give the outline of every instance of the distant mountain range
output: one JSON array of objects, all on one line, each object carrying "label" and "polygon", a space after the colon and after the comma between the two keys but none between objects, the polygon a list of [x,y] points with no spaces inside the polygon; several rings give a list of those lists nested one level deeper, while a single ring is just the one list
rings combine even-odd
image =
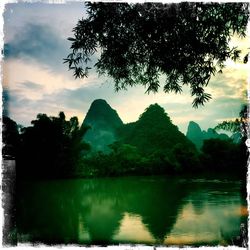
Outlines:
[{"label": "distant mountain range", "polygon": [[[154,152],[157,152],[157,149],[168,151],[173,149],[177,145],[182,145],[183,148],[193,148],[194,144],[199,151],[201,149],[204,140],[214,138],[225,140],[230,138],[225,134],[220,134],[210,128],[206,131],[202,131],[199,125],[193,121],[189,122],[188,128],[186,136],[180,132],[177,126],[173,124],[163,108],[156,104],[150,105],[136,122],[124,124],[116,111],[103,99],[96,99],[91,105],[82,124],[91,126],[83,139],[90,144],[93,152],[101,151],[106,152],[110,150],[109,145],[117,141],[135,146],[137,147],[140,152],[147,154]],[[238,136],[234,135],[233,139],[237,142]]]},{"label": "distant mountain range", "polygon": [[226,140],[230,138],[225,134],[220,134],[218,133],[214,130],[210,128],[206,131],[202,131],[200,127],[196,122],[192,121],[190,121],[188,127],[186,135],[188,139],[194,143],[197,148],[198,149],[200,150],[203,144],[203,141],[209,139],[219,139]]},{"label": "distant mountain range", "polygon": [[207,131],[203,130],[201,130],[200,126],[195,122],[194,121],[190,121],[188,127],[186,135],[187,138],[194,143],[198,150],[200,150],[203,144],[204,139],[205,140],[212,139],[216,139],[227,140],[232,139],[235,143],[239,143],[240,139],[240,133],[236,133],[234,134],[230,137],[227,135],[223,133],[217,133],[214,129],[210,128],[207,129]]}]

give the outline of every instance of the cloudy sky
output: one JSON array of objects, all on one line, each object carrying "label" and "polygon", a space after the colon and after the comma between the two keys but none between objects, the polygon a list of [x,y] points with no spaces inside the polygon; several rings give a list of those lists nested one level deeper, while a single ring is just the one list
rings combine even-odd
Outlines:
[{"label": "cloudy sky", "polygon": [[[3,90],[4,104],[9,116],[18,123],[27,126],[35,118],[38,113],[45,113],[52,116],[58,115],[59,111],[64,111],[67,117],[76,116],[82,121],[92,101],[99,98],[105,99],[118,113],[125,123],[135,121],[148,105],[156,103],[162,106],[181,131],[185,133],[190,120],[198,122],[204,130],[214,126],[221,121],[237,117],[247,88],[247,65],[240,63],[227,62],[227,66],[222,74],[213,77],[206,91],[212,94],[213,99],[203,107],[196,109],[192,108],[192,99],[187,88],[182,95],[166,94],[162,91],[156,94],[145,94],[144,87],[137,87],[116,93],[112,80],[104,77],[99,77],[93,69],[87,79],[74,79],[72,72],[68,71],[67,66],[63,64],[63,60],[69,52],[70,43],[66,38],[72,35],[72,29],[80,18],[85,17],[84,4],[79,2],[74,2],[63,4],[28,3],[20,2],[6,4],[3,15],[4,19],[4,37],[5,55],[3,63]],[[232,46],[237,45],[243,50],[242,57],[246,54],[249,43],[248,38],[241,40],[235,36],[232,41]]]}]

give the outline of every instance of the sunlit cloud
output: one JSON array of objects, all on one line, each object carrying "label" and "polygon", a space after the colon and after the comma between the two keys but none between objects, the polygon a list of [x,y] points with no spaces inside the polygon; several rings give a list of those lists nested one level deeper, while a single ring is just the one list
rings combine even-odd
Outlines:
[{"label": "sunlit cloud", "polygon": [[218,74],[214,77],[211,80],[209,87],[207,88],[210,93],[212,94],[215,99],[222,96],[229,96],[233,98],[241,98],[243,99],[246,94],[247,81],[248,75],[248,65],[244,64],[236,65],[238,64],[234,64],[224,69],[224,73],[222,74]]},{"label": "sunlit cloud", "polygon": [[43,88],[43,86],[39,84],[37,84],[33,82],[27,81],[28,82],[24,82],[20,84],[22,88],[23,87],[30,89],[37,90],[42,90]]},{"label": "sunlit cloud", "polygon": [[[34,61],[30,61],[28,62],[22,59],[9,59],[4,62],[3,71],[3,86],[11,90],[14,89],[20,89],[21,87],[20,83],[27,82],[33,82],[39,85],[43,86],[43,92],[37,93],[41,98],[45,94],[50,94],[61,89],[76,89],[82,86],[90,85],[95,86],[96,84],[100,85],[102,80],[96,75],[91,75],[87,78],[83,79],[75,79],[71,76],[71,72],[68,72],[68,76],[65,76],[65,74],[59,73],[53,73],[46,67],[41,66],[40,64]],[[33,98],[38,99],[28,93],[29,98]],[[67,70],[65,67],[65,73]]]}]

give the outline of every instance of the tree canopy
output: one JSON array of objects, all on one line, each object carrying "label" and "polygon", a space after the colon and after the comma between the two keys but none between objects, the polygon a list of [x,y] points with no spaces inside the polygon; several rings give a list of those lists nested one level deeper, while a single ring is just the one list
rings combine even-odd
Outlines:
[{"label": "tree canopy", "polygon": [[244,38],[249,15],[248,3],[192,3],[184,2],[171,4],[153,3],[136,4],[120,3],[86,3],[88,17],[79,20],[73,31],[75,36],[67,39],[72,42],[71,52],[65,60],[77,79],[87,77],[90,69],[91,60],[94,54],[100,55],[94,66],[99,74],[105,74],[114,79],[116,91],[135,85],[142,85],[146,88],[146,92],[157,92],[160,87],[160,77],[165,76],[165,81],[163,88],[164,92],[170,92],[181,93],[184,85],[189,85],[191,94],[194,98],[193,103],[194,108],[202,105],[211,98],[210,94],[205,92],[205,88],[208,84],[211,76],[223,70],[225,60],[229,58],[236,60],[241,52],[236,47],[230,48],[229,43],[233,33]]},{"label": "tree canopy", "polygon": [[67,121],[64,113],[60,112],[58,117],[49,117],[45,114],[38,114],[37,119],[32,121],[32,126],[23,128],[20,135],[20,146],[18,151],[17,164],[17,171],[20,176],[28,177],[51,178],[72,176],[77,173],[79,162],[84,154],[90,147],[83,139],[84,136],[89,127],[85,126],[79,126],[78,119],[77,117],[73,117],[68,120]]},{"label": "tree canopy", "polygon": [[11,159],[16,157],[18,145],[19,145],[19,141],[18,126],[15,121],[6,116],[3,116],[2,119],[2,125],[3,130],[2,137],[2,144],[3,142],[2,152],[3,158],[9,159],[7,158],[10,158]]}]

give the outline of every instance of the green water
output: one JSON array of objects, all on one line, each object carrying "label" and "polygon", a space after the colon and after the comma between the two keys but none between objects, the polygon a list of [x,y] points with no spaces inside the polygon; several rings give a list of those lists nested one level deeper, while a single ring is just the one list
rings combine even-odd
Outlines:
[{"label": "green water", "polygon": [[177,245],[225,245],[230,244],[230,240],[239,235],[240,224],[246,220],[246,205],[240,194],[241,182],[237,180],[216,179],[159,177],[126,177],[120,178],[93,179],[91,180],[81,179],[26,182],[19,190],[17,208],[18,213],[17,220],[19,242],[38,242],[57,244],[57,243],[98,244],[135,243]]}]

